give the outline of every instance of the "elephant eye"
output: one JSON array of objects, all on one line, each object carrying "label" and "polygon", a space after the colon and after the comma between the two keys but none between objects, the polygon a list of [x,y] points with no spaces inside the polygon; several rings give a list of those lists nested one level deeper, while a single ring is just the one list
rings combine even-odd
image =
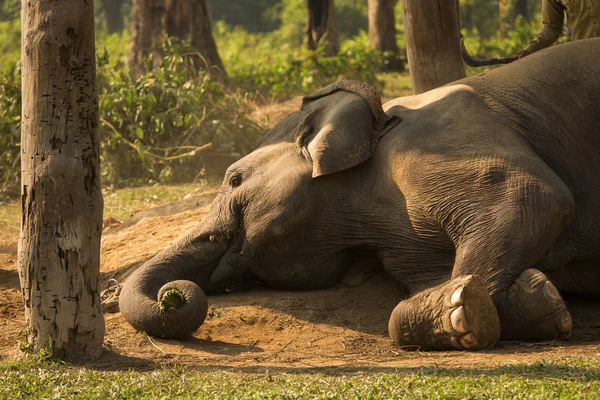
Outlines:
[{"label": "elephant eye", "polygon": [[230,186],[234,188],[240,186],[241,182],[242,184],[242,179],[240,175],[235,175],[230,178]]}]

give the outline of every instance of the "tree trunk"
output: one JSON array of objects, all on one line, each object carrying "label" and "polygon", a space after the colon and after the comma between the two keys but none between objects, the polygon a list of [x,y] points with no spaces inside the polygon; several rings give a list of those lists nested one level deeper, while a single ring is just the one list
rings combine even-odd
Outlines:
[{"label": "tree trunk", "polygon": [[97,356],[101,354],[104,332],[104,322],[99,299],[99,260],[103,202],[100,186],[98,112],[96,85],[93,1],[55,0],[36,2],[23,2],[22,7],[22,206],[23,215],[19,243],[19,275],[24,300],[28,342],[34,351],[49,350],[57,357]]},{"label": "tree trunk", "polygon": [[102,0],[102,5],[107,25],[107,30],[109,34],[121,32],[124,28],[124,20],[122,12],[123,0]]},{"label": "tree trunk", "polygon": [[522,16],[527,22],[530,18],[529,13],[528,4],[527,0],[514,0],[514,3],[512,11],[512,16],[513,24],[514,26],[514,22],[518,16]]},{"label": "tree trunk", "polygon": [[504,39],[505,37],[505,24],[507,16],[508,16],[509,0],[499,0],[498,2],[499,18],[499,35],[500,39]]},{"label": "tree trunk", "polygon": [[407,55],[413,91],[416,94],[430,90],[466,76],[464,66],[460,54],[459,28],[456,1],[445,1],[441,4],[442,0],[403,0]]},{"label": "tree trunk", "polygon": [[395,0],[368,0],[368,34],[370,47],[384,53],[384,69],[390,71],[403,71],[404,67],[400,57],[396,39],[394,8]]},{"label": "tree trunk", "polygon": [[209,70],[213,77],[222,78],[227,76],[225,68],[219,55],[212,34],[206,0],[133,0],[133,9],[132,38],[130,52],[129,64],[137,76],[145,72],[143,60],[147,55],[152,54],[152,68],[157,68],[163,55],[162,46],[162,40],[166,37],[174,37],[179,40],[189,42],[191,46],[199,54],[190,55],[199,69]]},{"label": "tree trunk", "polygon": [[152,58],[150,68],[156,68],[160,63],[162,56],[162,42],[164,34],[164,25],[165,7],[164,0],[133,0],[132,7],[132,16],[131,39],[129,58],[129,65],[136,76],[142,75],[146,70],[144,63],[144,59],[150,55]]},{"label": "tree trunk", "polygon": [[217,49],[214,39],[212,35],[211,26],[206,0],[166,0],[166,32],[169,37],[175,37],[181,40],[189,41],[192,48],[198,51],[200,56],[194,56],[194,62],[199,69],[208,69],[213,76],[227,77],[225,68],[219,55]]},{"label": "tree trunk", "polygon": [[335,13],[334,0],[307,0],[308,18],[306,33],[307,37],[307,47],[312,50],[316,50],[321,44],[325,43],[325,49],[324,54],[327,56],[335,56],[339,50],[339,35]]}]

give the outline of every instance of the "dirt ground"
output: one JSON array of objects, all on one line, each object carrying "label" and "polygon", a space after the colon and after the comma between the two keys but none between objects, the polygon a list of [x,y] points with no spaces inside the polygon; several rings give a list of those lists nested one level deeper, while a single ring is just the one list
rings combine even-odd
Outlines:
[{"label": "dirt ground", "polygon": [[[276,291],[265,288],[257,288],[248,292],[209,297],[209,315],[206,322],[188,341],[156,339],[136,331],[124,321],[120,313],[105,313],[106,329],[104,356],[90,365],[100,368],[119,369],[135,368],[150,369],[160,365],[185,365],[206,369],[261,371],[307,371],[327,369],[339,371],[373,371],[393,368],[431,366],[444,367],[491,368],[500,364],[557,359],[570,356],[600,356],[600,303],[580,298],[566,298],[574,320],[574,331],[572,340],[543,343],[522,343],[504,342],[495,350],[478,352],[437,352],[407,351],[396,348],[387,335],[387,319],[392,309],[403,296],[401,289],[388,277],[381,273],[358,287],[349,287],[341,284],[326,290],[303,292]],[[110,278],[122,282],[134,268],[166,246],[202,218],[216,192],[212,190],[193,197],[136,214],[130,221],[123,224],[113,223],[105,229],[102,241],[102,289],[108,287]],[[16,261],[18,231],[0,232],[0,362],[21,357],[18,345],[24,324]]]}]

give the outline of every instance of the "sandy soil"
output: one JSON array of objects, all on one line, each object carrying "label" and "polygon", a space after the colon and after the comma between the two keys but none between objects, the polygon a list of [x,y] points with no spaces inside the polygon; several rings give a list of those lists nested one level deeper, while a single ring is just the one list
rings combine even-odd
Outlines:
[{"label": "sandy soil", "polygon": [[[256,371],[308,371],[325,369],[339,371],[374,371],[394,368],[427,366],[450,367],[489,368],[502,364],[556,359],[575,355],[600,356],[600,303],[580,298],[567,297],[574,320],[574,332],[572,340],[543,343],[522,343],[504,342],[495,350],[478,352],[435,352],[407,351],[395,348],[387,335],[387,319],[392,309],[403,296],[401,289],[383,272],[357,287],[349,287],[341,284],[326,290],[306,292],[277,291],[262,287],[247,292],[209,297],[210,309],[206,323],[189,340],[183,341],[156,339],[136,331],[124,321],[120,313],[105,313],[106,331],[104,356],[90,365],[100,368],[119,369],[135,368],[148,369],[160,364],[193,366],[202,369],[226,369]],[[109,278],[123,282],[131,271],[163,248],[202,218],[216,193],[212,190],[190,198],[139,213],[125,224],[112,223],[105,231],[102,242],[102,290],[109,286]],[[0,362],[21,357],[18,345],[24,324],[16,261],[17,232],[0,232]]]}]

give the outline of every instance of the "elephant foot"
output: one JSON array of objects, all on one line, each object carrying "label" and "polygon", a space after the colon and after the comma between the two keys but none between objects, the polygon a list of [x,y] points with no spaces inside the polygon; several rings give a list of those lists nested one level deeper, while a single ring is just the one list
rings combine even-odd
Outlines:
[{"label": "elephant foot", "polygon": [[521,274],[507,292],[505,300],[499,310],[501,318],[502,334],[502,340],[550,340],[569,337],[572,329],[572,322],[571,317],[559,292],[552,282],[540,271],[536,269],[528,269]]},{"label": "elephant foot", "polygon": [[500,322],[496,308],[483,282],[476,276],[470,275],[457,278],[442,285],[417,294],[411,298],[400,302],[393,311],[389,321],[388,328],[391,337],[398,347],[442,350],[447,349],[475,350],[494,347],[500,339]]}]

